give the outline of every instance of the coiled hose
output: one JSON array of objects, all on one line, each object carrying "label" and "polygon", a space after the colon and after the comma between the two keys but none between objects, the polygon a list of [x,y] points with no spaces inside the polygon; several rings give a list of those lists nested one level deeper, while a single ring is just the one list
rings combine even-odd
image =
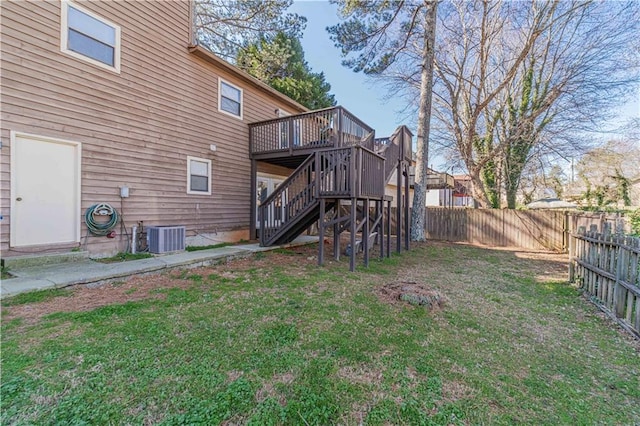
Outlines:
[{"label": "coiled hose", "polygon": [[[105,236],[115,228],[119,220],[119,215],[116,209],[106,203],[94,204],[86,210],[84,217],[86,225],[91,234],[99,236]],[[111,216],[107,222],[96,222],[94,216]]]}]

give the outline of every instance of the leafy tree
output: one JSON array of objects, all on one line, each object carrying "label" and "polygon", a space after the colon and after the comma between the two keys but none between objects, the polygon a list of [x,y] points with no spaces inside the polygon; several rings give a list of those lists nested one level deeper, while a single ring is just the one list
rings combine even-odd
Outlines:
[{"label": "leafy tree", "polygon": [[558,90],[550,94],[549,82],[544,80],[540,74],[536,74],[535,57],[523,63],[523,75],[521,79],[515,80],[513,85],[506,92],[506,101],[500,110],[500,117],[506,114],[506,119],[499,120],[498,138],[502,139],[504,152],[500,155],[503,159],[501,172],[504,179],[504,188],[506,196],[507,207],[512,209],[516,207],[516,199],[523,171],[529,161],[533,149],[539,141],[539,136],[553,117],[548,109],[552,102],[551,98],[558,96]]},{"label": "leafy tree", "polygon": [[604,145],[587,152],[578,162],[576,167],[579,180],[573,190],[582,194],[581,198],[585,200],[589,206],[604,207],[611,204],[621,204],[628,207],[631,203],[629,186],[632,180],[637,178],[640,173],[638,166],[640,162],[640,145],[631,141],[609,141]]},{"label": "leafy tree", "polygon": [[538,158],[534,161],[528,162],[526,167],[521,176],[521,182],[519,190],[520,198],[521,203],[525,205],[537,199],[553,197],[562,198],[569,180],[564,171],[558,164],[553,164],[545,163],[542,158]]},{"label": "leafy tree", "polygon": [[272,40],[262,39],[241,49],[238,54],[236,63],[240,68],[274,88],[312,110],[333,106],[336,104],[334,95],[329,93],[331,86],[325,79],[324,73],[313,73],[304,58],[304,52],[298,39],[280,31]]},{"label": "leafy tree", "polygon": [[433,64],[436,29],[436,21],[438,2],[434,0],[425,0],[412,2],[396,1],[367,2],[355,0],[330,0],[338,6],[344,21],[327,29],[336,45],[341,48],[344,58],[343,65],[371,76],[386,76],[397,67],[407,63],[415,62],[419,75],[419,100],[417,134],[416,168],[411,226],[411,240],[418,241],[425,241],[425,212],[429,148],[433,77]]},{"label": "leafy tree", "polygon": [[283,32],[290,36],[300,38],[306,24],[306,18],[298,15],[286,12],[294,0],[195,0],[194,8],[195,22],[195,34],[198,42],[220,57],[230,62],[235,60],[239,50],[243,47],[253,43],[258,43],[261,39],[272,40],[278,33]]}]

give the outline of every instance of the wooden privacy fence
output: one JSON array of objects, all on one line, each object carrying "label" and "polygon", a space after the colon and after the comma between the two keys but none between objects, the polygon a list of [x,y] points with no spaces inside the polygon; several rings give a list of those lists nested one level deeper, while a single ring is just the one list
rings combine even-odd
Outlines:
[{"label": "wooden privacy fence", "polygon": [[515,247],[527,249],[562,251],[566,251],[568,246],[569,233],[576,232],[581,227],[589,229],[595,226],[597,230],[621,233],[629,230],[629,225],[623,214],[546,210],[482,209],[472,209],[457,207],[430,207],[426,209],[425,231],[428,239],[481,244],[499,247]]},{"label": "wooden privacy fence", "polygon": [[569,271],[569,278],[571,282],[578,281],[583,289],[602,310],[615,320],[624,328],[636,336],[640,338],[640,238],[617,234],[601,233],[594,231],[586,232],[582,227],[579,232],[571,234],[569,249],[570,264]]},{"label": "wooden privacy fence", "polygon": [[436,207],[427,209],[426,216],[426,235],[427,239],[466,242],[501,247],[516,247],[528,249],[562,251],[566,249],[567,214],[562,211],[549,211],[451,208]]}]

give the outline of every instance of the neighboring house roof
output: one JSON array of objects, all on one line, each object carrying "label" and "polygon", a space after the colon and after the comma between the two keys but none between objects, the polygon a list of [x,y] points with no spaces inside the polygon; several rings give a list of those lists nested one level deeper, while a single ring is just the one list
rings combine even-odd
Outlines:
[{"label": "neighboring house roof", "polygon": [[230,63],[220,58],[210,51],[199,45],[189,45],[189,51],[195,55],[208,62],[233,74],[240,79],[269,94],[288,104],[297,111],[304,112],[309,111],[309,109],[254,77]]},{"label": "neighboring house roof", "polygon": [[572,209],[577,208],[577,205],[557,198],[544,198],[532,202],[526,205],[527,208],[532,209]]}]

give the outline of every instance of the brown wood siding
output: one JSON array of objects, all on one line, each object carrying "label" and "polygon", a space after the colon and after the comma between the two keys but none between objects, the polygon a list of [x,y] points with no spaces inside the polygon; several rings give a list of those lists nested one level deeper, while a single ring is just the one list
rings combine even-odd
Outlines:
[{"label": "brown wood siding", "polygon": [[[82,6],[121,27],[121,73],[117,74],[60,52],[60,2],[2,2],[1,52],[2,120],[0,136],[3,144],[0,163],[0,199],[4,218],[0,223],[0,248],[4,255],[9,248],[10,200],[10,130],[82,142],[82,211],[97,202],[107,202],[120,210],[119,186],[130,186],[130,197],[122,201],[123,217],[128,228],[141,220],[147,225],[187,225],[187,236],[196,233],[248,229],[250,209],[250,173],[248,123],[273,118],[277,108],[291,110],[291,105],[188,52],[189,36],[189,2],[82,2]],[[208,196],[187,194],[187,155],[212,160],[212,194]],[[243,88],[243,120],[218,112],[218,77]],[[88,249],[93,252],[123,250],[123,243],[101,237],[88,237]],[[210,151],[210,144],[217,145],[217,152]],[[87,230],[82,224],[83,242]]]}]

